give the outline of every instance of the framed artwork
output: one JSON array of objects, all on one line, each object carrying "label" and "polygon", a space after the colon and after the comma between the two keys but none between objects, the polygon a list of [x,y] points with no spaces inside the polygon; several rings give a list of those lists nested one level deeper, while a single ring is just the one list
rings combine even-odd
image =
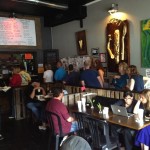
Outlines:
[{"label": "framed artwork", "polygon": [[99,53],[100,62],[102,63],[106,63],[106,53]]},{"label": "framed artwork", "polygon": [[83,30],[75,33],[76,39],[77,51],[78,55],[87,55],[87,47],[86,38],[86,34],[85,30]]},{"label": "framed artwork", "polygon": [[104,69],[104,77],[107,77],[107,67],[103,67]]},{"label": "framed artwork", "polygon": [[150,66],[150,58],[149,60],[150,52],[150,19],[146,19],[148,20],[142,20],[141,23],[141,66],[144,68],[149,68]]},{"label": "framed artwork", "polygon": [[91,51],[91,55],[94,56],[98,56],[99,54],[99,48],[92,48]]},{"label": "framed artwork", "polygon": [[124,20],[124,21],[117,19],[111,19],[107,25],[106,30],[106,49],[107,53],[108,69],[109,72],[118,72],[118,64],[121,62],[126,62],[129,66],[130,64],[130,45],[129,40],[130,42],[129,35],[129,24],[128,20]]}]

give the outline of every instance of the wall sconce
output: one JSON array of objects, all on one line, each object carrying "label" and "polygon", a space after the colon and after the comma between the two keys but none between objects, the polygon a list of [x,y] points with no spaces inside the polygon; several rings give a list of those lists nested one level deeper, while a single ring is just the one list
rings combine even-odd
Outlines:
[{"label": "wall sconce", "polygon": [[17,18],[16,14],[17,13],[13,12],[9,15],[9,18]]},{"label": "wall sconce", "polygon": [[112,7],[107,11],[111,14],[110,15],[115,13],[118,12],[118,4],[112,4]]}]

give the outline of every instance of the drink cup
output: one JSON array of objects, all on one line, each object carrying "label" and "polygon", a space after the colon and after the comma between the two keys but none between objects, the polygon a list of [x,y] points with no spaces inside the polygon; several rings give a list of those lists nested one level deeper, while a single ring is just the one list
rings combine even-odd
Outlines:
[{"label": "drink cup", "polygon": [[83,98],[81,99],[83,108],[87,107],[86,106],[86,98]]},{"label": "drink cup", "polygon": [[103,111],[103,115],[104,114],[108,115],[109,113],[109,107],[104,107]]},{"label": "drink cup", "polygon": [[82,103],[83,112],[86,112],[86,98],[83,98],[81,99]]},{"label": "drink cup", "polygon": [[81,101],[77,101],[79,113],[80,112],[82,111],[82,102]]},{"label": "drink cup", "polygon": [[144,110],[143,109],[139,109],[138,114],[139,120],[142,121],[143,120]]},{"label": "drink cup", "polygon": [[109,107],[104,107],[103,111],[103,115],[104,119],[108,119],[109,117]]}]

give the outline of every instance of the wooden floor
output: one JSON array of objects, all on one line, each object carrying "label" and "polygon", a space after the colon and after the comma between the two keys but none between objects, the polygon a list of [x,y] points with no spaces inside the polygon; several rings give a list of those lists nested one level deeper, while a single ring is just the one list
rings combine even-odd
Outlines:
[{"label": "wooden floor", "polygon": [[38,125],[33,124],[31,121],[27,120],[20,120],[16,121],[15,119],[10,120],[6,118],[4,119],[3,117],[2,122],[2,129],[1,133],[4,137],[4,140],[0,141],[0,150],[47,150],[48,148],[48,130],[46,131],[41,131],[38,129]]}]

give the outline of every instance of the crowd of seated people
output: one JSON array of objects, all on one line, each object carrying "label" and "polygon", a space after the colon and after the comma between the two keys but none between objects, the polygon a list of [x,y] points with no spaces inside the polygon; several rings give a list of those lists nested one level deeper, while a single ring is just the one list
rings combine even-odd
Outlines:
[{"label": "crowd of seated people", "polygon": [[[26,91],[26,107],[31,110],[38,122],[40,122],[39,126],[38,126],[40,130],[46,130],[46,125],[47,121],[46,120],[45,111],[51,111],[57,113],[60,117],[63,124],[63,129],[64,133],[75,131],[78,129],[77,124],[73,117],[71,117],[65,105],[61,101],[64,95],[64,88],[57,83],[65,84],[73,86],[82,86],[96,88],[104,88],[104,72],[103,68],[97,59],[93,64],[90,60],[84,62],[84,67],[81,72],[77,72],[71,63],[68,67],[68,72],[62,67],[62,63],[59,61],[57,64],[57,70],[53,73],[49,64],[46,65],[46,69],[43,75],[43,80],[45,83],[54,82],[58,84],[54,87],[51,92],[53,93],[53,98],[46,104],[40,101],[37,101],[37,95],[46,95],[45,89],[41,86],[40,81],[31,81],[31,78],[26,76],[27,82],[29,84]],[[124,89],[125,91],[123,100],[119,100],[115,105],[118,105],[126,107],[127,111],[137,114],[139,108],[144,109],[148,118],[149,118],[150,104],[150,90],[144,90],[143,76],[139,75],[136,66],[132,65],[128,67],[128,66],[125,62],[121,62],[118,66],[119,66],[119,74],[114,76],[112,83],[116,89]],[[119,138],[119,132],[123,133],[125,149],[129,150],[133,149],[134,141],[135,139],[135,145],[140,145],[145,150],[148,146],[148,149],[150,145],[143,136],[150,136],[149,132],[150,128],[149,126],[144,128],[137,133],[129,128],[122,127],[115,125],[111,125],[111,132],[114,136]],[[26,74],[26,72],[22,67],[22,71],[17,67],[13,67],[13,74],[10,80],[10,84],[13,88],[21,85],[23,74]],[[133,95],[131,91],[142,92],[139,100],[135,100]],[[55,129],[58,133],[57,123]],[[136,138],[132,135],[136,135]]]}]

